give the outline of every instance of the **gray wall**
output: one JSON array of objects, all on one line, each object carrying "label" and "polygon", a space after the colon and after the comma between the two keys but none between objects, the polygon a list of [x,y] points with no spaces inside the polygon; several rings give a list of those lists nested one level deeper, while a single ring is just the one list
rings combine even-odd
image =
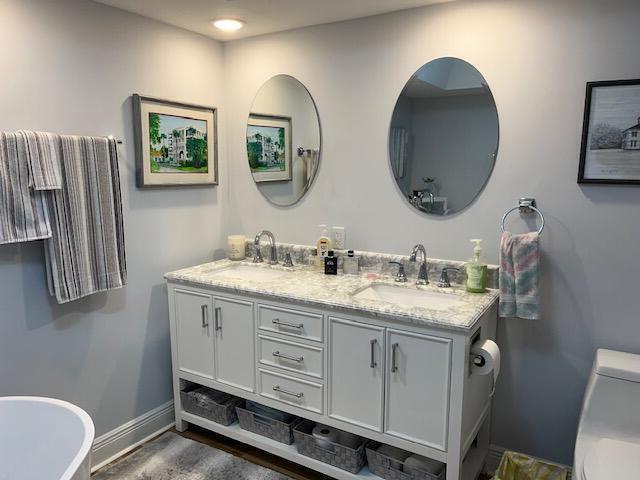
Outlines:
[{"label": "gray wall", "polygon": [[[638,288],[640,221],[640,189],[631,187],[580,186],[576,184],[585,81],[639,77],[640,60],[635,49],[640,39],[637,21],[640,5],[635,1],[488,1],[458,2],[234,42],[225,46],[225,104],[227,112],[229,187],[228,231],[252,234],[262,228],[270,228],[281,241],[312,243],[317,235],[316,224],[327,222],[347,226],[348,248],[407,253],[415,242],[422,241],[432,257],[466,259],[471,255],[470,238],[484,238],[488,260],[497,261],[499,218],[523,194],[536,196],[548,222],[542,238],[543,253],[541,279],[543,314],[542,321],[501,320],[498,337],[505,358],[495,401],[493,443],[570,464],[583,392],[596,346],[640,352],[640,332]],[[496,167],[482,195],[470,208],[451,218],[441,219],[425,216],[406,205],[392,179],[387,157],[387,130],[397,96],[408,78],[425,62],[446,55],[468,60],[484,75],[495,97],[500,119],[500,146]],[[243,159],[245,119],[255,92],[265,80],[278,72],[294,75],[308,87],[318,106],[323,130],[323,152],[317,180],[300,204],[292,208],[275,208],[262,199]]]},{"label": "gray wall", "polygon": [[41,242],[20,246],[0,246],[0,395],[33,394],[62,398],[80,405],[92,415],[99,435],[171,399],[172,399],[166,290],[162,276],[165,271],[211,259],[222,238],[220,199],[225,187],[139,190],[135,187],[132,120],[130,94],[137,93],[207,105],[218,105],[221,99],[222,45],[212,40],[86,0],[27,1],[23,0],[0,0],[0,43],[3,47],[0,81],[0,130],[31,129],[73,134],[102,135],[112,134],[123,139],[120,161],[129,279],[127,288],[98,295],[60,307],[50,299],[46,289]]}]

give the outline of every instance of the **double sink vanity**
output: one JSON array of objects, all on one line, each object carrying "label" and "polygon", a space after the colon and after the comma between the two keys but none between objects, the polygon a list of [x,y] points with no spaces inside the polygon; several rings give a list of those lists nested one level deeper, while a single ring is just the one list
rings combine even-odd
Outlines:
[{"label": "double sink vanity", "polygon": [[[220,260],[167,274],[170,316],[176,424],[179,431],[191,423],[257,447],[341,480],[380,479],[365,467],[357,475],[303,455],[297,449],[232,425],[224,426],[183,410],[179,393],[198,384],[444,463],[447,480],[475,479],[485,461],[489,440],[489,416],[494,379],[475,370],[471,347],[495,338],[498,293],[490,288],[486,293],[469,293],[464,289],[465,271],[462,262],[427,259],[424,248],[417,244],[410,257],[360,252],[360,275],[326,275],[313,265],[311,247],[275,243],[272,233],[262,231],[245,247],[251,261]],[[416,70],[399,94],[390,121],[387,143],[390,179],[406,206],[430,217],[446,217],[466,209],[486,186],[497,158],[499,125],[496,105],[486,80],[475,67],[461,59],[447,57],[430,61]],[[307,87],[289,75],[276,75],[264,83],[254,98],[247,121],[246,140],[247,165],[256,187],[272,205],[291,208],[306,196],[319,172],[322,142],[318,109]],[[263,257],[258,243],[263,234],[269,237],[272,246]],[[497,267],[489,267],[489,287],[497,288]],[[410,478],[406,473],[387,469],[388,478]],[[448,272],[456,271],[454,286],[450,286]],[[422,263],[415,262],[417,252],[422,253]]]},{"label": "double sink vanity", "polygon": [[[379,478],[364,468],[356,475],[297,453],[295,446],[285,445],[234,426],[224,426],[182,410],[179,393],[188,383],[202,385],[446,463],[446,480],[475,478],[484,462],[488,447],[488,428],[492,386],[491,376],[474,374],[470,349],[474,343],[495,338],[497,292],[491,289],[481,294],[467,293],[459,282],[451,287],[436,287],[442,268],[463,267],[459,262],[429,260],[429,285],[416,285],[416,262],[408,262],[409,257],[361,252],[363,266],[360,275],[324,275],[318,268],[305,264],[311,248],[282,244],[277,249],[278,264],[222,260],[167,273],[170,318],[176,422],[179,431],[191,423],[257,447],[338,479]],[[388,262],[399,262],[407,269],[406,282],[398,281],[397,269]],[[284,257],[293,258],[293,267],[283,266]]]}]

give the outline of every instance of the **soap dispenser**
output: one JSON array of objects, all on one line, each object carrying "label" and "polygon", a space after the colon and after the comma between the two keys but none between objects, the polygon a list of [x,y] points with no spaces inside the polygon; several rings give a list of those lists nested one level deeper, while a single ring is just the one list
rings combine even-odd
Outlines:
[{"label": "soap dispenser", "polygon": [[483,293],[486,289],[486,283],[487,265],[480,259],[482,250],[481,244],[482,240],[480,239],[473,239],[469,240],[474,244],[473,254],[474,256],[465,264],[467,276],[466,290],[473,293]]}]

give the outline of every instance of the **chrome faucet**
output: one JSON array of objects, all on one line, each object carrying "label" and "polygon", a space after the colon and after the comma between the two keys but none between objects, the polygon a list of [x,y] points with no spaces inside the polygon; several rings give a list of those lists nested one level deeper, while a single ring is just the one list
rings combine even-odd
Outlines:
[{"label": "chrome faucet", "polygon": [[274,265],[278,263],[277,256],[277,251],[274,234],[267,230],[262,230],[256,235],[254,240],[255,252],[253,260],[254,263],[259,263],[263,262],[263,258],[260,249],[260,241],[262,237],[266,235],[270,242],[269,264]]},{"label": "chrome faucet", "polygon": [[457,268],[453,267],[444,267],[442,270],[440,278],[438,282],[437,286],[441,288],[450,288],[451,286],[448,273],[450,272],[454,272],[458,273],[461,271]]},{"label": "chrome faucet", "polygon": [[293,268],[294,266],[292,259],[291,253],[289,252],[288,251],[285,255],[285,258],[283,266],[289,268]]},{"label": "chrome faucet", "polygon": [[419,251],[422,255],[422,262],[419,269],[418,277],[416,281],[416,285],[426,285],[429,283],[428,278],[427,257],[425,248],[422,244],[418,244],[413,247],[409,260],[412,262],[416,262],[417,258],[417,254]]},{"label": "chrome faucet", "polygon": [[403,283],[407,281],[407,279],[404,265],[400,262],[393,261],[389,261],[388,263],[398,265],[398,271],[395,277],[395,281]]}]

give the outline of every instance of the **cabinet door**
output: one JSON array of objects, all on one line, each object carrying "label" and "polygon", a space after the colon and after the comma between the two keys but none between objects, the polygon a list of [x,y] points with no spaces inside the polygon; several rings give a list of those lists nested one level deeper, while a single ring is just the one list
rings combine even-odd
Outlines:
[{"label": "cabinet door", "polygon": [[451,341],[447,339],[387,329],[387,375],[385,432],[389,434],[445,451],[446,447],[449,398]]},{"label": "cabinet door", "polygon": [[215,297],[214,302],[215,356],[215,380],[219,382],[251,392],[255,390],[254,324],[253,303],[220,297]]},{"label": "cabinet door", "polygon": [[212,300],[211,296],[187,290],[175,289],[174,294],[176,339],[178,370],[209,379],[213,379],[214,369],[214,358],[213,327],[211,323],[212,305]]},{"label": "cabinet door", "polygon": [[384,390],[384,329],[372,326],[335,318],[329,318],[329,416],[333,418],[377,431],[382,431],[383,394]]}]

